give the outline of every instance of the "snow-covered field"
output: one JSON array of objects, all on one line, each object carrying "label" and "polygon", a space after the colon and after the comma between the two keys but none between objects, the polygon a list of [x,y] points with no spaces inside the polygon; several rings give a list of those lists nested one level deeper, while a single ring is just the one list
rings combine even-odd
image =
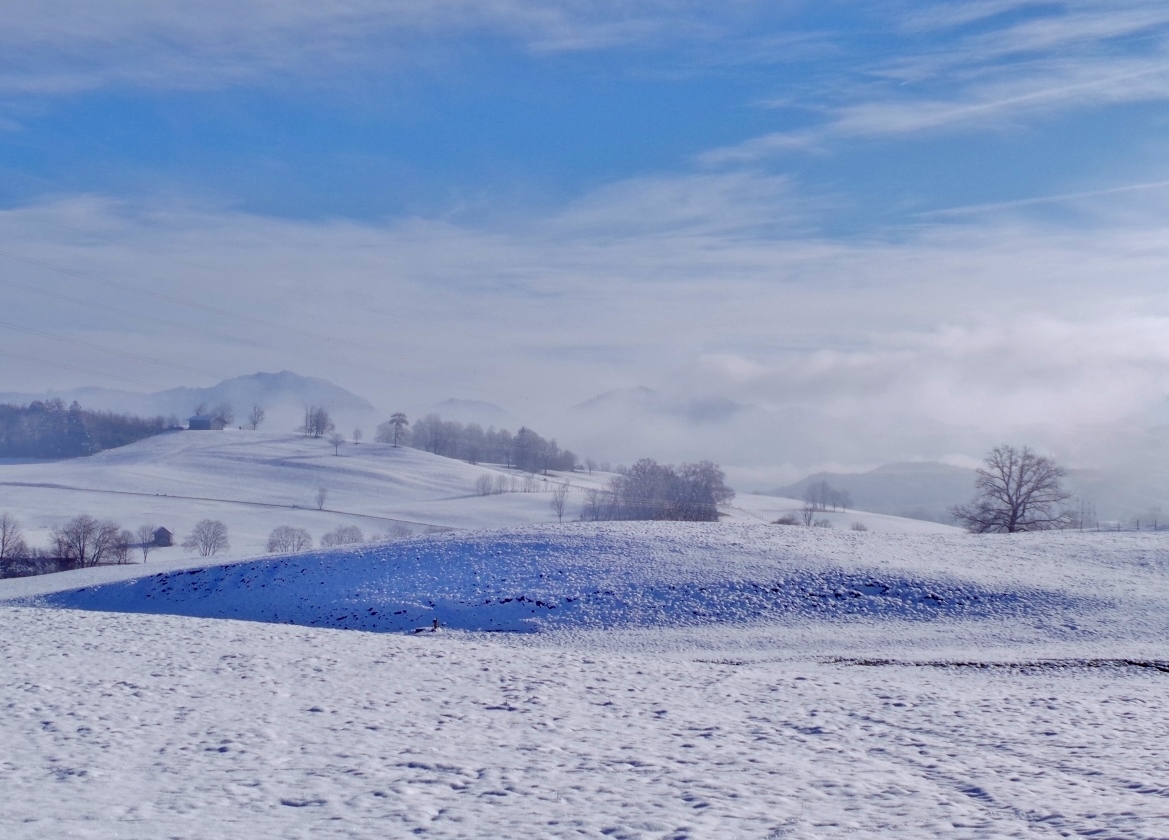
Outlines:
[{"label": "snow-covered field", "polygon": [[[0,835],[7,837],[747,837],[1163,837],[1169,835],[1169,759],[1160,742],[1169,723],[1169,543],[1161,534],[913,535],[754,525],[577,524],[436,535],[343,551],[250,561],[124,582],[125,568],[91,570],[84,591],[68,590],[69,574],[1,584],[0,649],[4,667],[0,688]],[[429,626],[434,615],[448,628],[436,633],[389,632]],[[537,632],[488,634],[496,626]]]},{"label": "snow-covered field", "polygon": [[[1159,743],[1169,725],[1169,539],[1160,533],[1075,533],[974,537],[940,525],[852,511],[829,514],[833,529],[764,524],[799,507],[798,501],[741,494],[721,524],[575,523],[584,490],[608,476],[551,476],[574,485],[564,525],[556,523],[547,492],[474,496],[475,478],[500,471],[370,443],[341,449],[289,436],[228,432],[169,435],[79,461],[0,466],[0,507],[22,519],[34,542],[75,513],[169,526],[181,535],[205,516],[227,522],[234,550],[209,562],[176,548],[156,551],[147,566],[112,566],[0,583],[0,838],[593,837],[1169,837],[1169,755]],[[341,523],[383,533],[398,519],[460,530],[285,557],[258,556],[275,525],[305,527],[316,537]],[[327,510],[315,510],[313,495],[328,486]]]}]

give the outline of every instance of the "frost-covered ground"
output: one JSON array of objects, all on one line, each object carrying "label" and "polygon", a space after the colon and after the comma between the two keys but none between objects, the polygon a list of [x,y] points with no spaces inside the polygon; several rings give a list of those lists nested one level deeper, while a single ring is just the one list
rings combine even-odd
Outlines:
[{"label": "frost-covered ground", "polygon": [[[324,837],[1169,837],[1169,756],[1161,742],[1169,724],[1169,542],[1160,534],[1061,534],[990,537],[885,534],[730,524],[554,526],[432,536],[355,550],[251,561],[127,582],[117,567],[1,584],[0,633],[0,837]],[[449,629],[413,634],[436,615]],[[523,628],[528,633],[486,633],[494,627]]]}]

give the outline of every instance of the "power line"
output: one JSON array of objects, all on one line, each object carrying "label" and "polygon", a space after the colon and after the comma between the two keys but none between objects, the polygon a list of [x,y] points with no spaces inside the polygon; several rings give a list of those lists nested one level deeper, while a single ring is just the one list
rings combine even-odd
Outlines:
[{"label": "power line", "polygon": [[228,310],[191,301],[175,296],[140,288],[133,285],[111,280],[92,274],[71,269],[41,260],[27,257],[0,249],[0,255],[22,262],[102,284],[159,300],[220,316],[235,319],[249,323],[330,343],[339,343],[370,352],[376,352],[373,348],[359,343],[333,337],[307,330],[282,325],[265,319],[234,313]]},{"label": "power line", "polygon": [[[151,316],[153,322],[175,327],[232,343],[239,343],[284,354],[309,355],[306,351],[289,350],[264,342],[239,338],[177,321]],[[20,289],[44,296],[67,301],[91,309],[98,309],[124,316],[132,317],[132,313],[116,307],[90,301],[63,293],[48,290],[0,277],[0,284]],[[363,368],[379,374],[398,375],[402,374],[382,368],[353,361],[342,362],[354,367]]]},{"label": "power line", "polygon": [[166,386],[111,374],[107,374],[76,366],[3,350],[0,350],[0,355],[78,372],[107,379],[117,380],[147,387],[162,389]]},{"label": "power line", "polygon": [[58,341],[128,358],[199,374],[215,379],[226,379],[222,374],[209,372],[177,363],[170,362],[124,351],[117,350],[92,343],[6,322],[0,320],[0,327],[16,330],[39,335]]}]

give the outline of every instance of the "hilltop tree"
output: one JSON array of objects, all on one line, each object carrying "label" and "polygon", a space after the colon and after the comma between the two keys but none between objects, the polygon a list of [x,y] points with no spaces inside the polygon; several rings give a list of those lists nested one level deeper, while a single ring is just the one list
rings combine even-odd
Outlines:
[{"label": "hilltop tree", "polygon": [[249,413],[247,419],[253,430],[256,430],[259,424],[265,419],[266,413],[264,408],[258,404],[254,404]]},{"label": "hilltop tree", "polygon": [[335,455],[339,455],[339,449],[340,445],[344,444],[346,439],[345,439],[344,435],[335,431],[330,433],[327,439],[330,444],[334,446],[335,451]]},{"label": "hilltop tree", "polygon": [[394,447],[398,447],[406,428],[410,425],[406,415],[400,411],[392,415],[390,420],[378,426],[375,436],[376,442],[391,443]]},{"label": "hilltop tree", "polygon": [[1006,444],[993,449],[984,460],[985,467],[976,471],[976,497],[969,503],[951,508],[951,513],[959,523],[974,533],[1010,533],[1068,527],[1073,516],[1062,507],[1071,496],[1060,485],[1067,472],[1049,458],[1039,456],[1026,446],[1021,450]]}]

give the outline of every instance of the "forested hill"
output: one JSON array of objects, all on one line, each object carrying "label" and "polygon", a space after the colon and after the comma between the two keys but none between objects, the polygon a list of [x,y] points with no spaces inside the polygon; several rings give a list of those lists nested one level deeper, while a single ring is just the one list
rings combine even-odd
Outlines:
[{"label": "forested hill", "polygon": [[103,450],[125,445],[165,431],[169,425],[161,416],[147,419],[129,415],[84,410],[75,402],[66,407],[60,399],[35,401],[26,406],[0,405],[0,458],[65,458],[89,455]]}]

